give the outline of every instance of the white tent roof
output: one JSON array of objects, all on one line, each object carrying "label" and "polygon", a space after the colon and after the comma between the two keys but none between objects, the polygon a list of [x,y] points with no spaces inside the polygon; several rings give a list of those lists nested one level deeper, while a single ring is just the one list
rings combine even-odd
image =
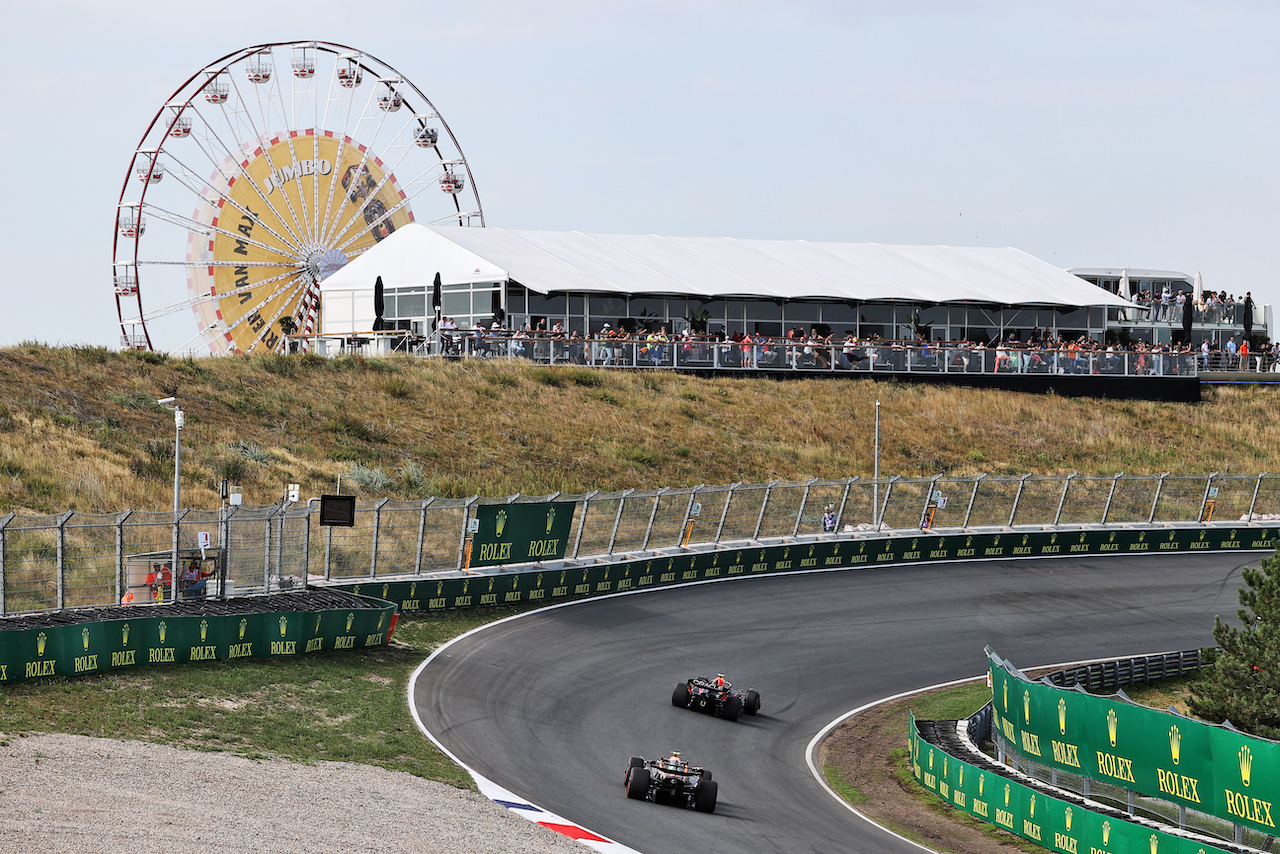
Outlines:
[{"label": "white tent roof", "polygon": [[1081,306],[1130,305],[1111,293],[1017,249],[676,237],[410,225],[401,228],[323,282],[322,289],[368,289],[379,274],[387,287],[431,283],[437,271],[445,283],[511,279],[539,293],[578,291],[630,294],[680,294],[705,297],[807,298],[870,301],[894,300],[925,303],[974,302],[1013,305]]}]

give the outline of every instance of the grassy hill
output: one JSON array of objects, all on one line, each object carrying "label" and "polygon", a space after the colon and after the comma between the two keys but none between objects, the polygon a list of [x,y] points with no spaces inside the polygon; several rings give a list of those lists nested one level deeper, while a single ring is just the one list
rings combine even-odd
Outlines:
[{"label": "grassy hill", "polygon": [[341,475],[344,491],[400,497],[536,494],[871,475],[875,401],[881,399],[882,474],[1238,472],[1280,471],[1280,428],[1274,391],[1233,388],[1209,391],[1201,404],[1087,400],[854,379],[707,379],[654,371],[619,371],[500,362],[276,356],[217,359],[173,358],[159,354],[26,344],[0,350],[0,513],[112,512],[128,508],[164,510],[172,506],[173,420],[154,400],[177,396],[188,415],[183,435],[183,506],[215,508],[221,478],[243,487],[245,503],[270,503],[282,496],[286,482],[301,482],[304,496],[331,491]]}]

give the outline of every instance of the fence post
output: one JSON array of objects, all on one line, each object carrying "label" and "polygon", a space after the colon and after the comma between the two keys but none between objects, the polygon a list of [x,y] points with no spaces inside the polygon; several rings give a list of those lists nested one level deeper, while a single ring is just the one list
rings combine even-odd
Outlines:
[{"label": "fence post", "polygon": [[765,494],[757,520],[752,539],[758,539],[765,513],[769,502],[772,488],[781,481],[775,480],[770,482],[766,485]]},{"label": "fence post", "polygon": [[1066,477],[1055,516],[1053,526],[1058,527],[1071,480],[1079,473],[1073,472]]},{"label": "fence post", "polygon": [[1202,501],[1196,521],[1198,524],[1203,523],[1204,519],[1205,511],[1212,486],[1212,480],[1219,472],[1213,472],[1208,475],[1202,497]]},{"label": "fence post", "polygon": [[421,575],[422,557],[424,542],[426,516],[428,506],[436,500],[434,496],[424,500],[420,512],[420,516],[417,537],[417,542],[415,556],[415,560],[414,575]]},{"label": "fence post", "polygon": [[845,487],[842,496],[840,506],[837,517],[837,524],[838,528],[843,526],[844,513],[847,505],[847,500],[853,483],[860,478],[856,477],[846,479]]},{"label": "fence post", "polygon": [[1153,523],[1159,499],[1162,492],[1164,481],[1172,472],[1164,472],[1159,477],[1157,488],[1152,504],[1148,520],[1149,525]]},{"label": "fence post", "polygon": [[479,500],[479,496],[473,496],[464,503],[464,511],[459,541],[457,563],[458,569],[461,571],[464,567],[466,544],[469,524],[470,510],[471,506]]},{"label": "fence post", "polygon": [[380,532],[380,524],[381,510],[383,506],[390,501],[390,498],[383,498],[374,505],[374,526],[372,540],[372,545],[370,571],[370,578],[377,578],[378,551]]},{"label": "fence post", "polygon": [[309,498],[306,503],[306,513],[304,519],[303,546],[303,586],[304,590],[309,589],[310,563],[310,541],[312,502],[319,500],[314,498]]},{"label": "fence post", "polygon": [[810,479],[806,484],[802,497],[801,507],[797,513],[794,528],[793,526],[792,537],[797,537],[802,518],[807,505],[807,501],[813,484],[819,479],[815,477]]},{"label": "fence post", "polygon": [[587,520],[591,499],[595,496],[599,494],[599,490],[593,490],[584,497],[583,502],[583,512],[574,544],[572,557],[575,559],[578,557],[580,546]]},{"label": "fence post", "polygon": [[[115,602],[120,603],[126,589],[124,551],[123,524],[132,513],[131,509],[118,514],[115,525],[116,562],[115,597]],[[2,581],[2,569],[0,569],[0,581]],[[0,607],[0,615],[4,608]],[[0,592],[0,598],[4,594]]]},{"label": "fence post", "polygon": [[626,498],[636,491],[635,489],[627,489],[619,499],[619,503],[606,554],[613,554],[614,547],[616,543],[616,539],[621,517],[624,509]]},{"label": "fence post", "polygon": [[740,481],[730,485],[726,499],[718,525],[714,542],[718,544],[721,538],[722,532],[729,508],[734,492],[737,487],[742,485]]},{"label": "fence post", "polygon": [[642,551],[647,551],[653,526],[662,496],[670,489],[667,487],[661,487],[655,495],[648,522],[645,535],[642,542]]},{"label": "fence post", "polygon": [[56,556],[57,590],[56,597],[58,610],[65,609],[65,523],[74,515],[74,511],[69,511],[57,517],[56,538]]},{"label": "fence post", "polygon": [[1268,474],[1268,472],[1264,472],[1258,475],[1248,514],[1247,522],[1251,524],[1254,513],[1257,499],[1263,478]]},{"label": "fence post", "polygon": [[5,615],[6,611],[5,591],[7,587],[6,578],[6,556],[5,552],[6,538],[6,529],[8,525],[17,514],[10,513],[0,519],[0,615]]},{"label": "fence post", "polygon": [[877,512],[877,517],[879,521],[876,529],[878,533],[883,527],[884,514],[890,502],[894,484],[903,478],[899,475],[891,478],[887,484],[882,503]]},{"label": "fence post", "polygon": [[1008,527],[1014,527],[1014,521],[1021,496],[1024,490],[1026,480],[1032,475],[1028,472],[1020,478],[1019,484],[1012,507],[1008,523]]},{"label": "fence post", "polygon": [[963,529],[968,527],[972,511],[976,498],[981,480],[988,476],[985,473],[980,475],[975,479],[969,502],[967,508],[964,520],[961,527]]},{"label": "fence post", "polygon": [[264,560],[263,593],[270,593],[270,577],[272,542],[272,525],[276,510],[275,505],[272,505],[272,510],[268,515],[264,521]]},{"label": "fence post", "polygon": [[1109,491],[1108,499],[1104,508],[1104,512],[1102,517],[1101,524],[1106,524],[1107,520],[1119,479],[1124,476],[1123,472],[1114,475],[1112,484]]}]

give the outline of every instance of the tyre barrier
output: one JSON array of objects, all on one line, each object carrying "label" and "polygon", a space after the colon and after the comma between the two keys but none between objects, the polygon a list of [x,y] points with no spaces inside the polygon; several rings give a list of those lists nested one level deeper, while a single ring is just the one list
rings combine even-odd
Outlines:
[{"label": "tyre barrier", "polygon": [[994,559],[1273,550],[1280,539],[1280,524],[1242,524],[1234,529],[1207,527],[1088,529],[1023,532],[1004,531],[951,534],[828,535],[820,539],[683,548],[631,558],[620,555],[491,569],[431,577],[370,579],[328,582],[332,587],[396,602],[401,612],[427,611],[528,603],[542,603],[695,582],[791,572],[877,567],[925,562],[932,563]]},{"label": "tyre barrier", "polygon": [[149,665],[297,655],[323,651],[348,650],[386,645],[398,617],[394,603],[331,589],[299,593],[69,611],[0,620],[0,684],[55,676],[72,677]]}]

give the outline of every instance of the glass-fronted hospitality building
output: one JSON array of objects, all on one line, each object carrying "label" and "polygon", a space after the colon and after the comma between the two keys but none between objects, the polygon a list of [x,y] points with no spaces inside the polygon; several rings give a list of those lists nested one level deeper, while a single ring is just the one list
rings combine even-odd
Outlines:
[{"label": "glass-fronted hospitality building", "polygon": [[430,338],[439,319],[451,318],[461,330],[498,321],[507,330],[562,324],[569,335],[594,336],[607,324],[613,329],[679,332],[687,329],[783,338],[796,327],[842,338],[851,333],[860,339],[994,342],[1014,337],[1026,341],[1037,330],[1044,336],[1103,340],[1123,328],[1127,339],[1164,343],[1181,327],[1180,316],[1155,323],[1104,281],[1090,282],[1015,249],[680,238],[415,226],[404,228],[322,283],[321,332],[329,335],[373,330],[373,281],[384,280],[382,326]]}]

